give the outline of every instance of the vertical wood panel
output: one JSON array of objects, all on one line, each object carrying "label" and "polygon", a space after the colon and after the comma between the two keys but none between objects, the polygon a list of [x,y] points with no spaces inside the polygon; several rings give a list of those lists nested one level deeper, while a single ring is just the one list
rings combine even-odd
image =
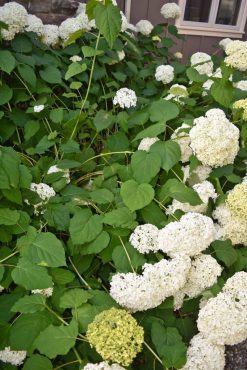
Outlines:
[{"label": "vertical wood panel", "polygon": [[147,19],[148,13],[148,6],[149,0],[132,0],[131,7],[131,14],[130,21],[132,24],[136,24],[139,20],[143,19]]}]

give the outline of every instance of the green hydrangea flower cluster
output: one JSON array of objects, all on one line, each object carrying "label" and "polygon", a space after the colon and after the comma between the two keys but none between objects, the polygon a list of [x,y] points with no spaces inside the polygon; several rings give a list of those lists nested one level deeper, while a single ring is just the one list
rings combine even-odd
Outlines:
[{"label": "green hydrangea flower cluster", "polygon": [[124,366],[129,366],[138,353],[142,350],[142,344],[144,340],[144,331],[142,327],[138,325],[137,321],[126,311],[122,309],[111,308],[102,312],[96,316],[93,322],[88,327],[86,335],[89,342],[92,347],[95,347],[96,351],[101,355],[104,360],[118,363]]},{"label": "green hydrangea flower cluster", "polygon": [[228,206],[235,215],[241,218],[243,218],[247,219],[247,183],[243,183],[241,184],[237,184],[231,192],[229,192],[226,202]]}]

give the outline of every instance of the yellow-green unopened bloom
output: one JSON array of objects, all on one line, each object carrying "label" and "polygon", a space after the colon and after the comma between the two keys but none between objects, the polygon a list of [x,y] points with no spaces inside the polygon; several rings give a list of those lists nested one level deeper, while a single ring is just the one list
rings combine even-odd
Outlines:
[{"label": "yellow-green unopened bloom", "polygon": [[247,183],[240,183],[242,184],[237,184],[231,192],[229,192],[226,202],[231,211],[238,217],[247,219]]},{"label": "yellow-green unopened bloom", "polygon": [[137,321],[126,311],[122,309],[111,308],[102,312],[96,316],[93,322],[88,327],[86,335],[89,342],[92,347],[95,347],[96,351],[101,355],[104,360],[118,363],[124,366],[129,366],[138,353],[141,351],[144,338],[144,331],[142,327],[138,325]]},{"label": "yellow-green unopened bloom", "polygon": [[233,104],[233,108],[237,109],[241,109],[242,107],[243,111],[243,119],[246,120],[247,120],[247,99],[242,99],[237,101]]}]

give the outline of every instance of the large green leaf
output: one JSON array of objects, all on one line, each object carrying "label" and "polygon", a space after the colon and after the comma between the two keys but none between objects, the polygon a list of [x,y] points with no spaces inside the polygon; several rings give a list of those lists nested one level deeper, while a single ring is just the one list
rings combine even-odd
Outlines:
[{"label": "large green leaf", "polygon": [[33,87],[35,87],[37,79],[33,68],[26,64],[21,64],[17,66],[18,70],[18,71],[23,80],[29,84]]},{"label": "large green leaf", "polygon": [[43,80],[51,84],[62,84],[62,77],[61,73],[59,69],[53,66],[46,66],[43,71],[42,69],[40,72],[40,75]]},{"label": "large green leaf", "polygon": [[126,228],[133,229],[137,224],[135,220],[136,216],[133,212],[132,214],[129,209],[125,207],[122,207],[115,210],[109,212],[104,215],[103,221],[104,223],[112,226]]},{"label": "large green leaf", "polygon": [[13,91],[10,87],[5,84],[4,84],[0,86],[0,105],[3,105],[9,102],[11,99],[13,95]]},{"label": "large green leaf", "polygon": [[235,249],[234,249],[230,240],[227,240],[223,241],[217,240],[212,243],[212,246],[215,251],[216,256],[218,260],[222,261],[228,267],[229,267],[235,263],[237,259],[237,253]]},{"label": "large green leaf", "polygon": [[107,112],[103,110],[99,110],[96,115],[93,121],[96,128],[97,132],[99,132],[105,129],[110,127],[114,122],[114,117],[111,112]]},{"label": "large green leaf", "polygon": [[134,141],[148,137],[155,137],[164,132],[165,132],[166,128],[166,123],[162,121],[160,122],[152,125],[138,133],[133,140]]},{"label": "large green leaf", "polygon": [[167,140],[169,141],[161,141],[157,142],[151,146],[150,151],[151,153],[155,153],[159,154],[160,158],[161,158],[162,164],[161,163],[162,168],[168,171],[176,164],[178,163],[181,157],[181,151],[179,145],[175,142],[171,140]]},{"label": "large green leaf", "polygon": [[110,241],[110,237],[108,233],[106,231],[102,231],[97,237],[96,239],[89,243],[83,246],[80,250],[80,254],[83,255],[91,254],[95,254],[99,253],[107,247]]},{"label": "large green leaf", "polygon": [[75,308],[79,307],[82,303],[86,303],[92,296],[88,291],[82,289],[76,288],[75,289],[71,289],[67,291],[61,296],[59,305],[60,305],[61,308]]},{"label": "large green leaf", "polygon": [[51,325],[42,332],[40,334],[35,341],[34,345],[38,349],[41,354],[43,354],[52,359],[59,355],[64,355],[68,353],[71,348],[75,345],[76,339],[78,332],[78,327],[77,322],[73,321],[67,326],[64,325],[58,326]]},{"label": "large green leaf", "polygon": [[20,213],[19,212],[15,210],[11,210],[7,208],[0,208],[0,225],[13,225],[17,224],[18,221],[20,217]]},{"label": "large green leaf", "polygon": [[221,81],[215,81],[212,86],[210,90],[213,97],[218,103],[227,108],[229,108],[233,100],[235,91],[230,81],[223,81],[219,80]]},{"label": "large green leaf", "polygon": [[[124,272],[122,273],[132,272],[131,264],[134,268],[135,269],[137,269],[145,263],[146,261],[145,257],[140,253],[133,247],[129,244],[131,243],[125,243],[125,248],[121,245],[115,247],[112,254],[112,259],[116,268],[118,272]],[[130,266],[130,260],[129,262],[128,256],[130,257],[131,262]],[[126,250],[128,254],[128,255],[127,257]]]},{"label": "large green leaf", "polygon": [[154,196],[154,190],[151,185],[144,183],[139,185],[136,181],[132,180],[128,181],[124,182],[121,187],[120,193],[123,200],[126,206],[133,212],[136,210],[144,208],[146,206],[153,200]]},{"label": "large green leaf", "polygon": [[162,99],[163,100],[155,101],[150,105],[149,111],[150,113],[150,120],[153,122],[167,122],[167,121],[177,117],[179,113],[179,110],[176,104]]},{"label": "large green leaf", "polygon": [[65,75],[65,80],[69,80],[72,77],[84,72],[87,68],[86,64],[72,63],[73,64],[69,65],[68,69]]},{"label": "large green leaf", "polygon": [[103,226],[102,225],[102,220],[101,216],[96,215],[92,215],[91,211],[87,209],[82,209],[77,211],[71,221],[69,229],[72,241],[75,244],[82,244],[87,243],[95,239],[99,234],[102,230]]},{"label": "large green leaf", "polygon": [[27,295],[19,299],[14,305],[11,310],[11,311],[15,312],[26,313],[33,313],[38,311],[42,311],[45,309],[45,305],[46,299],[43,295],[39,294],[34,294],[29,296]]},{"label": "large green leaf", "polygon": [[60,240],[56,238],[55,234],[49,232],[43,233],[38,234],[34,240],[30,244],[21,254],[26,257],[31,261],[42,266],[56,267],[65,266],[66,264],[65,256],[65,252],[62,244]]},{"label": "large green leaf", "polygon": [[133,171],[133,176],[135,180],[139,183],[149,183],[159,172],[161,165],[161,159],[159,154],[151,152],[141,151],[137,151],[132,155],[131,162],[131,167]]},{"label": "large green leaf", "polygon": [[0,50],[0,69],[5,72],[9,74],[10,74],[15,67],[15,59],[11,52],[6,50]]},{"label": "large green leaf", "polygon": [[166,328],[158,322],[154,322],[152,326],[151,333],[152,341],[154,344],[159,355],[162,359],[165,367],[170,368],[181,368],[186,362],[186,351],[187,349],[185,345],[182,340],[182,338],[177,329],[173,327],[168,327]]},{"label": "large green leaf", "polygon": [[94,319],[97,314],[104,310],[104,307],[95,306],[87,303],[85,304],[82,305],[82,306],[75,310],[72,310],[73,317],[78,321],[80,332],[86,332],[88,326]]},{"label": "large green leaf", "polygon": [[160,192],[159,193],[159,199],[162,203],[167,201],[169,198],[173,198],[183,203],[187,203],[187,202],[194,206],[202,203],[202,201],[199,196],[195,191],[176,179],[169,179],[161,188]]},{"label": "large green leaf", "polygon": [[97,4],[94,9],[93,13],[95,18],[96,25],[100,32],[105,38],[109,45],[111,49],[120,31],[121,27],[121,20],[120,9],[117,7],[111,4],[105,5],[101,4]]},{"label": "large green leaf", "polygon": [[24,365],[22,370],[52,370],[53,368],[51,361],[47,358],[38,354],[35,354],[28,358]]},{"label": "large green leaf", "polygon": [[29,290],[34,289],[41,289],[48,288],[52,286],[52,280],[45,267],[37,266],[32,264],[27,258],[23,257],[19,259],[18,263],[11,273],[12,277],[15,283]]}]

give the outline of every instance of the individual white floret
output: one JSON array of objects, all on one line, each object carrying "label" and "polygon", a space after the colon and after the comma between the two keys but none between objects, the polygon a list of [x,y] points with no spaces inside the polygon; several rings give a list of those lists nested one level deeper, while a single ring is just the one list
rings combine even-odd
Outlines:
[{"label": "individual white floret", "polygon": [[94,364],[90,363],[83,367],[83,370],[125,370],[125,368],[124,368],[118,364],[113,364],[111,365],[107,362],[99,362],[101,363]]},{"label": "individual white floret", "polygon": [[55,165],[52,166],[48,169],[47,174],[50,174],[59,172],[63,172],[62,178],[63,177],[64,177],[66,181],[67,184],[71,183],[70,182],[70,174],[68,169],[61,169]]},{"label": "individual white floret", "polygon": [[181,14],[181,10],[179,6],[175,3],[174,2],[172,3],[167,3],[162,6],[160,11],[162,15],[165,19],[174,19],[179,18]]},{"label": "individual white floret", "polygon": [[169,261],[164,259],[155,264],[145,264],[143,267],[143,274],[139,275],[135,273],[119,273],[113,276],[111,284],[110,294],[116,302],[132,312],[143,311],[159,306],[165,299],[165,298],[174,294],[183,286],[186,280],[186,277],[190,268],[190,258],[182,257],[178,257]]},{"label": "individual white floret", "polygon": [[136,227],[134,231],[131,235],[129,240],[132,246],[137,249],[140,253],[148,253],[151,251],[157,251],[158,249],[158,237],[159,231],[157,227],[151,224],[143,224],[145,225],[140,225]]},{"label": "individual white floret", "polygon": [[159,141],[159,138],[157,137],[149,137],[142,139],[138,147],[138,150],[149,151],[152,145],[158,141]]},{"label": "individual white floret", "polygon": [[27,18],[27,22],[25,28],[26,31],[29,32],[33,32],[37,34],[38,36],[42,36],[44,31],[44,26],[42,20],[36,16],[31,14],[28,14]]},{"label": "individual white floret", "polygon": [[174,68],[170,65],[161,65],[156,68],[155,77],[155,78],[157,81],[161,81],[164,84],[169,84],[172,80],[173,82],[174,76]]},{"label": "individual white floret", "polygon": [[78,19],[78,17],[76,18],[68,18],[64,21],[63,21],[59,27],[59,34],[60,38],[64,41],[67,41],[72,34],[81,29],[82,29],[82,26]]},{"label": "individual white floret", "polygon": [[43,26],[45,27],[44,28],[42,37],[42,41],[45,45],[50,46],[54,46],[58,44],[59,40],[59,29],[57,25],[53,25],[47,24]]},{"label": "individual white floret", "polygon": [[15,366],[19,366],[22,365],[26,357],[27,352],[25,351],[12,351],[10,347],[6,347],[2,350],[0,350],[0,361],[11,364]]},{"label": "individual white floret", "polygon": [[204,166],[219,167],[233,163],[239,149],[239,129],[228,120],[222,110],[218,109],[212,109],[207,112],[205,117],[199,117],[194,120],[194,125],[190,131],[189,134],[191,142],[190,145],[194,153]]},{"label": "individual white floret", "polygon": [[243,91],[247,91],[247,80],[240,80],[242,81],[237,81],[239,82],[234,83],[234,87],[235,87]]},{"label": "individual white floret", "polygon": [[47,201],[52,197],[56,195],[56,194],[53,188],[48,185],[44,183],[40,183],[36,184],[37,183],[31,183],[30,190],[36,192],[43,201]]},{"label": "individual white floret", "polygon": [[195,256],[199,254],[204,250],[215,240],[216,236],[216,231],[212,219],[204,215],[197,213],[189,212],[181,217],[179,221],[172,222],[167,225],[162,229],[160,230],[158,240],[159,245],[159,249],[160,249],[171,257],[179,255]]},{"label": "individual white floret", "polygon": [[224,355],[225,350],[224,346],[221,346],[210,343],[201,333],[199,333],[193,337],[190,343],[190,345],[187,351],[187,361],[185,366],[180,370],[224,370],[225,364],[225,353]]},{"label": "individual white floret", "polygon": [[202,52],[196,52],[198,53],[194,53],[191,57],[191,66],[198,71],[199,74],[202,74],[211,75],[213,71],[213,63],[211,59],[210,55],[207,54]]},{"label": "individual white floret", "polygon": [[75,63],[75,62],[79,62],[82,61],[82,57],[81,57],[77,55],[74,55],[69,58],[70,60],[71,61]]},{"label": "individual white floret", "polygon": [[33,109],[34,111],[34,112],[38,113],[42,111],[42,109],[43,111],[45,107],[42,103],[42,105],[35,105]]},{"label": "individual white floret", "polygon": [[150,34],[152,31],[154,27],[150,21],[146,20],[141,20],[136,24],[136,28],[137,32],[138,32],[146,36],[150,35]]},{"label": "individual white floret", "polygon": [[115,105],[120,104],[118,105],[122,108],[126,108],[135,107],[137,103],[137,99],[135,91],[132,90],[127,88],[121,88],[121,89],[117,91],[115,96],[113,100],[113,104]]},{"label": "individual white floret", "polygon": [[233,40],[229,38],[225,38],[223,39],[219,42],[219,46],[224,50],[225,50],[227,45],[233,41]]},{"label": "individual white floret", "polygon": [[204,337],[211,342],[218,345],[234,345],[243,341],[247,336],[247,306],[238,305],[238,302],[233,299],[229,293],[219,293],[216,297],[209,299],[205,306],[200,310],[197,322],[197,327]]},{"label": "individual white floret", "polygon": [[230,239],[233,245],[243,244],[243,245],[247,246],[247,220],[238,217],[234,215],[228,207],[224,203],[215,209],[213,213],[213,218],[218,221],[219,227],[217,233],[217,239],[225,240]]},{"label": "individual white floret", "polygon": [[188,124],[184,123],[179,127],[177,128],[171,136],[171,140],[172,139],[179,145],[181,152],[181,160],[184,164],[184,162],[188,162],[190,157],[192,154],[192,150],[190,147],[190,142],[189,131],[190,127]]},{"label": "individual white floret", "polygon": [[208,205],[209,199],[211,199],[215,200],[217,197],[217,192],[216,194],[213,184],[208,181],[204,181],[204,182],[193,185],[193,190],[195,190],[201,199],[203,203],[202,204],[193,206],[188,203],[184,203],[180,202],[175,199],[173,200],[171,205],[168,207],[168,211],[165,213],[169,214],[173,213],[177,210],[179,209],[186,213],[189,212],[206,213]]},{"label": "individual white floret", "polygon": [[25,8],[21,5],[16,2],[9,2],[0,7],[0,21],[5,23],[9,26],[8,29],[1,29],[1,35],[4,40],[12,40],[15,36],[17,34],[23,31],[25,26],[27,22],[27,16],[28,14]]},{"label": "individual white floret", "polygon": [[49,287],[51,288],[41,289],[39,289],[31,290],[31,293],[34,294],[39,294],[43,295],[43,296],[48,298],[52,296],[53,292],[53,287]]}]

